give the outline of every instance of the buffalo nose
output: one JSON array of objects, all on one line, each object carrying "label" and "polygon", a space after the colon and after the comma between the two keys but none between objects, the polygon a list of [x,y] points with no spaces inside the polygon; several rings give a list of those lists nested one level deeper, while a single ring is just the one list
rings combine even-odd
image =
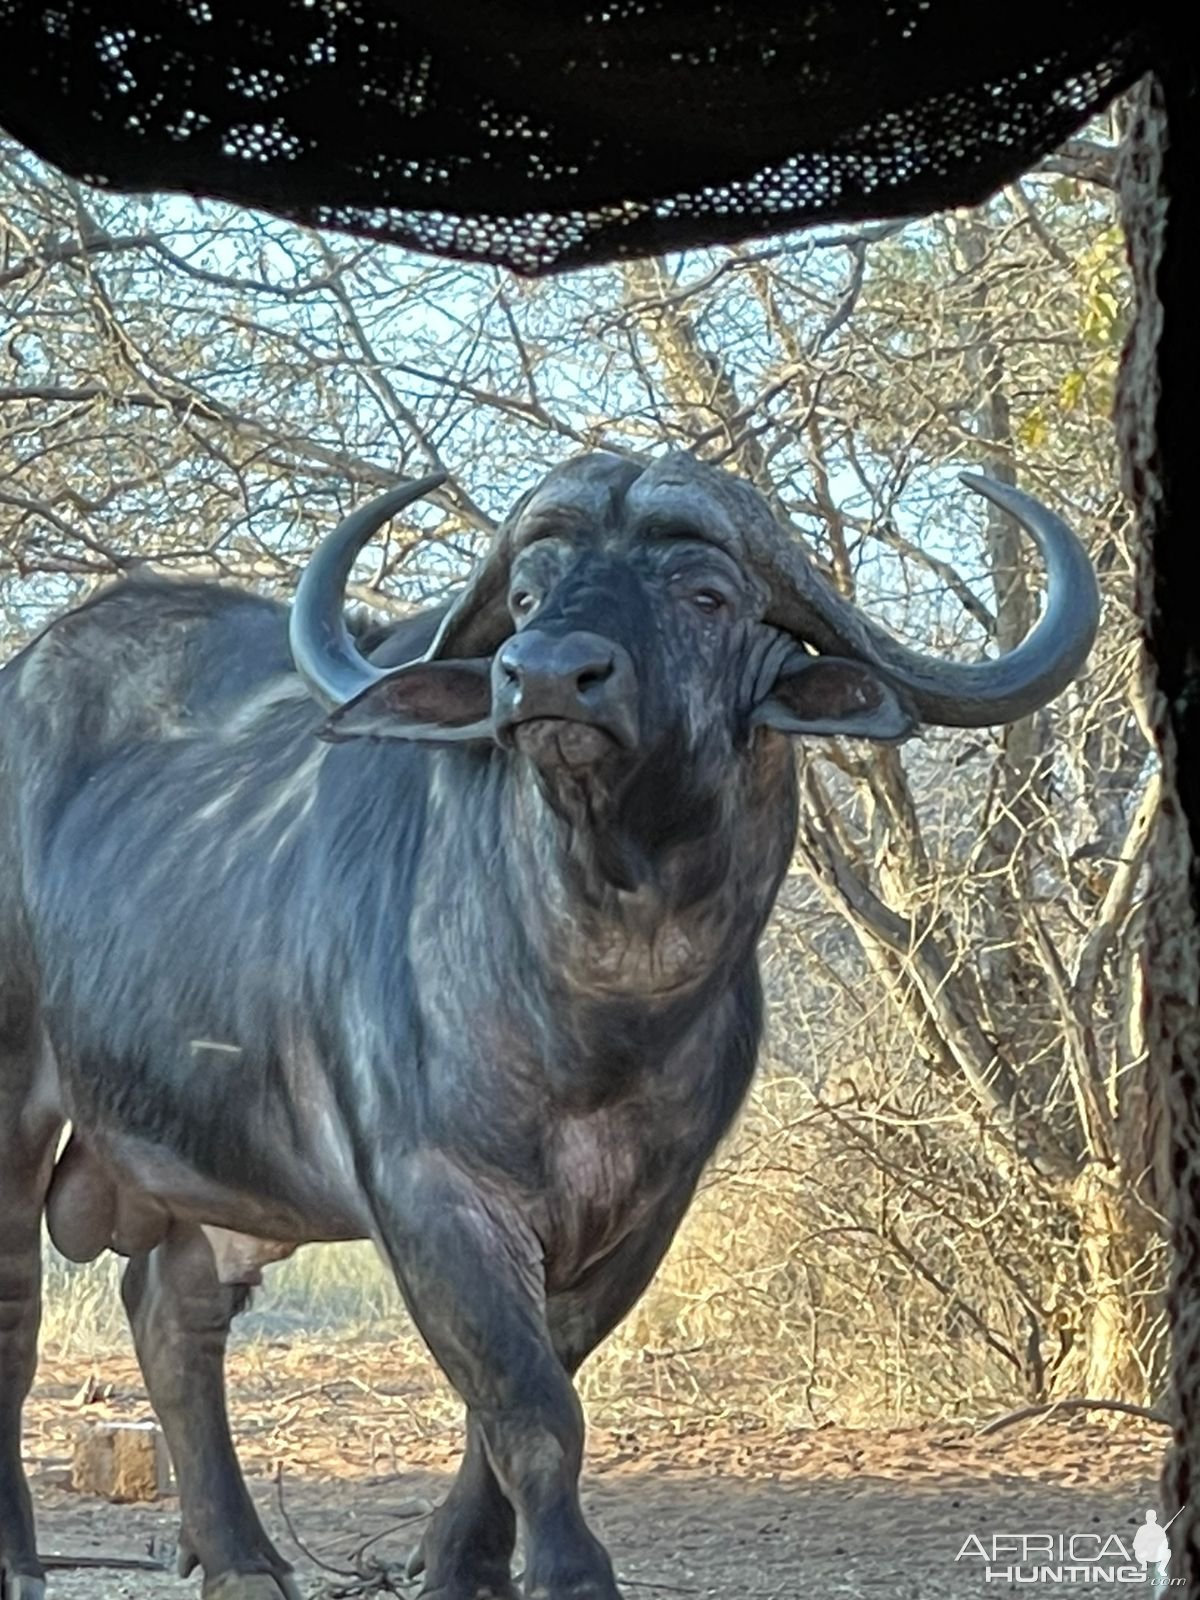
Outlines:
[{"label": "buffalo nose", "polygon": [[552,700],[566,693],[585,701],[614,675],[617,657],[613,645],[599,636],[584,632],[574,632],[556,638],[530,630],[509,640],[501,649],[499,663],[506,682],[523,696],[535,699],[545,695]]},{"label": "buffalo nose", "polygon": [[637,741],[637,681],[632,659],[622,645],[583,629],[556,635],[531,627],[509,639],[495,655],[493,670],[493,714],[495,725],[502,734],[520,724],[549,719],[572,721],[598,728],[620,744],[632,748]]}]

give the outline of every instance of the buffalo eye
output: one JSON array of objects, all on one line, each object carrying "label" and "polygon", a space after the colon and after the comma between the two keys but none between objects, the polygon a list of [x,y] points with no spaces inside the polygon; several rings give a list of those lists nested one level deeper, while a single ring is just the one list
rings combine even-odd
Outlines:
[{"label": "buffalo eye", "polygon": [[514,591],[510,597],[510,607],[515,616],[527,616],[534,610],[537,604],[537,598],[530,590],[519,589]]},{"label": "buffalo eye", "polygon": [[714,589],[703,589],[696,592],[691,596],[692,604],[705,615],[713,615],[724,609],[726,602],[725,596]]}]

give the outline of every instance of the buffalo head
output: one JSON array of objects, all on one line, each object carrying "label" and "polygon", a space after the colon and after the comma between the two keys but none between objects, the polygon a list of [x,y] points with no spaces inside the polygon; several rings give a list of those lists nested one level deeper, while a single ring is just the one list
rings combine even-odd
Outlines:
[{"label": "buffalo head", "polygon": [[790,734],[842,735],[901,741],[922,724],[977,726],[1014,721],[1050,701],[1080,670],[1095,635],[1100,605],[1095,580],[1082,546],[1057,516],[1014,488],[971,476],[964,481],[1014,516],[1038,544],[1049,577],[1042,619],[1018,648],[994,661],[966,665],[925,656],[900,644],[831,587],[748,482],[680,453],[646,464],[596,452],[567,462],[526,495],[499,529],[491,549],[448,610],[425,656],[395,670],[382,670],[362,658],[341,616],[346,576],[363,542],[394,513],[441,482],[433,477],[392,492],[348,517],[315,553],[298,591],[292,626],[293,659],[315,695],[331,709],[327,734],[445,742],[493,741],[527,755],[550,790],[560,780],[605,785],[641,767],[666,777],[703,763],[717,764],[762,725]]}]

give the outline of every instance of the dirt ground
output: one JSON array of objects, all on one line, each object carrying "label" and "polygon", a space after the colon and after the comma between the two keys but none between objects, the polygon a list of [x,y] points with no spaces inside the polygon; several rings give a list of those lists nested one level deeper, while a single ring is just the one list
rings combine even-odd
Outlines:
[{"label": "dirt ground", "polygon": [[[1011,1592],[1008,1579],[986,1576],[979,1556],[956,1557],[971,1533],[987,1547],[994,1533],[1117,1533],[1128,1547],[1147,1507],[1155,1507],[1163,1430],[1124,1420],[1112,1429],[1081,1419],[1019,1425],[985,1440],[958,1424],[865,1431],[828,1427],[778,1432],[747,1419],[677,1421],[649,1411],[626,1426],[591,1428],[584,1503],[613,1556],[628,1599],[687,1596],[745,1600],[957,1600]],[[459,1441],[448,1411],[428,1408],[429,1372],[407,1347],[336,1345],[241,1350],[231,1362],[231,1395],[240,1452],[267,1527],[296,1566],[307,1596],[412,1594],[392,1564],[393,1589],[362,1585],[350,1575],[371,1561],[400,1564],[453,1473]],[[151,1505],[116,1506],[72,1491],[69,1467],[74,1437],[89,1421],[148,1417],[145,1394],[133,1362],[121,1357],[100,1364],[44,1358],[28,1411],[27,1452],[53,1600],[185,1600],[199,1585],[164,1571],[70,1566],[78,1557],[171,1561],[178,1513],[173,1496]],[[1079,1580],[1021,1586],[1025,1594],[1091,1597],[1129,1592],[1130,1585]]]}]

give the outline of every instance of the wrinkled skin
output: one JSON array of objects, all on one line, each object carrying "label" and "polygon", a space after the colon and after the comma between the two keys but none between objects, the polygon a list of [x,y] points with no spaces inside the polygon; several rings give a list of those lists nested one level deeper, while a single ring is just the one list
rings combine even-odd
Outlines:
[{"label": "wrinkled skin", "polygon": [[[788,735],[810,731],[902,738],[915,720],[901,698],[865,665],[810,656],[763,619],[764,589],[699,527],[664,522],[648,495],[631,511],[629,469],[607,461],[541,491],[506,586],[512,636],[486,660],[410,662],[428,648],[443,614],[430,611],[363,645],[387,672],[325,722],[290,666],[284,609],[238,591],[141,579],[121,584],[58,622],[0,672],[0,1549],[10,1600],[39,1600],[41,1580],[18,1444],[20,1406],[31,1379],[38,1312],[38,1223],[44,1204],[56,1242],[79,1260],[111,1247],[129,1255],[123,1290],[147,1384],[180,1479],[185,1567],[199,1565],[211,1600],[281,1600],[291,1580],[244,1490],[225,1419],[225,1334],[263,1263],[308,1240],[372,1237],[389,1261],[417,1327],[467,1407],[467,1447],[459,1478],[427,1531],[416,1565],[436,1600],[515,1597],[510,1568],[518,1520],[525,1534],[524,1594],[556,1600],[617,1600],[612,1563],[582,1518],[577,1491],[584,1425],[571,1374],[643,1293],[750,1083],[762,1024],[755,950],[792,849],[797,797]],[[52,1178],[55,1142],[68,1119],[75,1135]]]}]

